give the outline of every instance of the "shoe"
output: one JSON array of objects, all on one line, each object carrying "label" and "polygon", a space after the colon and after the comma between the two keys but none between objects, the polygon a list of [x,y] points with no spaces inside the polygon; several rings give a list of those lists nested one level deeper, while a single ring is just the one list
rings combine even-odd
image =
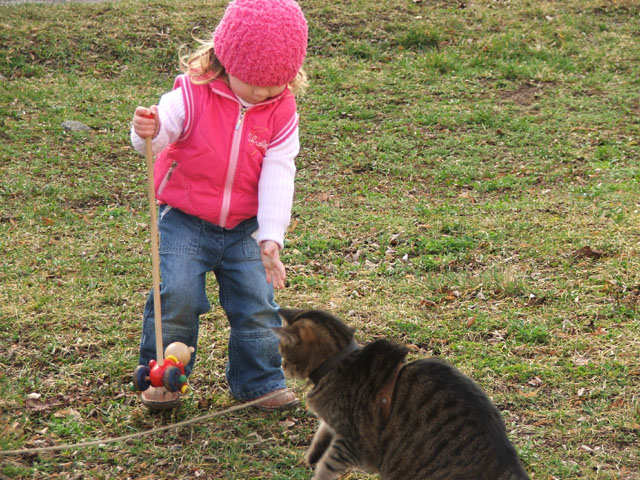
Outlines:
[{"label": "shoe", "polygon": [[267,397],[273,394],[276,394],[264,400],[252,405],[256,408],[269,411],[287,409],[295,406],[299,404],[299,401],[294,392],[287,388],[273,391],[253,400],[257,400],[260,398]]},{"label": "shoe", "polygon": [[164,387],[155,387],[151,386],[140,394],[141,402],[151,411],[159,411],[172,409],[180,406],[181,401],[179,392],[170,392]]}]

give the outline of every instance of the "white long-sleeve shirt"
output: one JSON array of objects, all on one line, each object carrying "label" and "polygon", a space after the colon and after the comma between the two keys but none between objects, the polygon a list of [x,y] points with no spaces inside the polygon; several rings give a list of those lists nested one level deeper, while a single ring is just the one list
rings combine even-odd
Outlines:
[{"label": "white long-sleeve shirt", "polygon": [[[263,161],[258,187],[258,211],[257,218],[259,227],[256,237],[256,241],[272,240],[278,243],[281,249],[284,244],[284,237],[290,221],[294,189],[294,180],[296,169],[294,160],[300,150],[298,126],[295,131],[283,142],[272,148],[267,149]],[[152,152],[157,154],[170,144],[178,140],[182,133],[185,117],[185,108],[181,88],[177,88],[166,93],[162,96],[158,105],[158,112],[160,127],[158,132],[152,141]],[[132,127],[131,132],[131,142],[136,151],[144,155],[145,149],[145,140],[136,134]],[[252,106],[237,98],[245,106]]]}]

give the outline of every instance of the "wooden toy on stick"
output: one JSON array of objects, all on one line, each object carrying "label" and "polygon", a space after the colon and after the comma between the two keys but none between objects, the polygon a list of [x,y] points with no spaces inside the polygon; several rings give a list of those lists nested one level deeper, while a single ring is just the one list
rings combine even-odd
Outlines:
[{"label": "wooden toy on stick", "polygon": [[137,390],[142,391],[146,390],[150,386],[159,387],[163,386],[168,390],[172,392],[179,391],[184,394],[188,389],[187,380],[184,367],[189,363],[194,349],[180,342],[173,342],[165,349],[163,362],[151,359],[148,366],[140,365],[134,370],[134,385]]},{"label": "wooden toy on stick", "polygon": [[[189,362],[194,349],[180,342],[174,342],[163,352],[161,313],[160,284],[160,277],[159,238],[153,176],[153,157],[151,141],[151,137],[145,137],[145,148],[147,168],[147,189],[151,219],[151,239],[152,261],[153,292],[156,350],[156,359],[150,361],[148,366],[140,365],[135,369],[133,377],[134,388],[139,391],[144,391],[150,386],[158,387],[164,386],[168,391],[185,393],[188,387],[186,383],[187,379],[184,368]],[[149,114],[148,118],[153,118],[153,114]]]}]

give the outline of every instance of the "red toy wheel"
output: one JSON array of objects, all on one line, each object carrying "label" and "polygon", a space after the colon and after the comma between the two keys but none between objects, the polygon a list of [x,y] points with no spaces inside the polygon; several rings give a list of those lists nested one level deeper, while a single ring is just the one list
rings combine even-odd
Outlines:
[{"label": "red toy wheel", "polygon": [[133,378],[133,382],[135,389],[139,391],[143,391],[147,389],[150,385],[149,377],[150,371],[149,367],[142,365],[138,365],[134,371]]}]

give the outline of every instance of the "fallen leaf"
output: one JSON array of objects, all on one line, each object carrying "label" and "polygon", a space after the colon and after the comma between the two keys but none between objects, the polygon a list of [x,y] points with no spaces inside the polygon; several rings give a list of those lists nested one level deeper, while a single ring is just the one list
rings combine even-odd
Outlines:
[{"label": "fallen leaf", "polygon": [[77,419],[81,419],[81,414],[76,410],[72,408],[68,408],[61,410],[54,413],[53,416],[56,418],[68,417],[72,417]]},{"label": "fallen leaf", "polygon": [[25,405],[28,410],[31,410],[36,412],[49,410],[53,408],[62,404],[61,400],[55,399],[44,401],[40,400],[40,398],[27,398]]},{"label": "fallen leaf", "polygon": [[546,297],[542,296],[543,297],[538,297],[534,294],[530,294],[526,303],[529,306],[535,306],[543,304],[546,300]]},{"label": "fallen leaf", "polygon": [[289,428],[295,425],[297,423],[289,419],[287,419],[280,422],[279,422],[281,426],[286,427],[284,428]]},{"label": "fallen leaf", "polygon": [[468,200],[472,203],[476,203],[476,200],[469,191],[465,190],[458,195],[459,198],[463,198]]},{"label": "fallen leaf", "polygon": [[503,333],[499,330],[495,330],[489,333],[488,343],[496,343],[504,341],[504,337]]},{"label": "fallen leaf", "polygon": [[624,398],[620,397],[611,402],[614,407],[622,407],[625,403]]},{"label": "fallen leaf", "polygon": [[597,259],[603,257],[605,254],[602,252],[594,250],[589,246],[585,246],[573,252],[572,255],[577,258],[590,258]]},{"label": "fallen leaf", "polygon": [[424,308],[437,308],[437,303],[431,300],[425,299],[420,301],[420,306]]},{"label": "fallen leaf", "polygon": [[18,421],[16,421],[9,425],[10,424],[8,424],[4,426],[4,427],[1,431],[5,439],[8,435],[13,434],[20,435],[23,433],[23,429]]},{"label": "fallen leaf", "polygon": [[542,385],[543,383],[543,382],[540,378],[536,376],[528,381],[527,384],[534,387],[538,387]]}]

